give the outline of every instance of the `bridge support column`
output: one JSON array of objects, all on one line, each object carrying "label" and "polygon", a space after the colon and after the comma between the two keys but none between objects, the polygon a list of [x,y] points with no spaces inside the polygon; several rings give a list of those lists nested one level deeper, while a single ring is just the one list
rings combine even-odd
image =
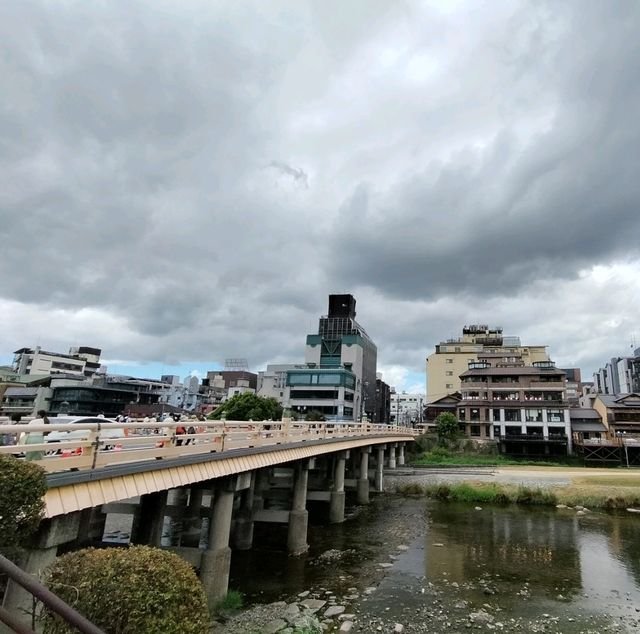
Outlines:
[{"label": "bridge support column", "polygon": [[357,503],[363,505],[369,503],[369,490],[368,467],[370,447],[361,448],[359,471],[357,483]]},{"label": "bridge support column", "polygon": [[292,508],[289,514],[288,533],[287,548],[290,555],[300,555],[308,550],[307,536],[308,518],[308,512],[306,508],[309,462],[308,460],[304,460],[297,463],[294,470],[294,480],[293,489]]},{"label": "bridge support column", "polygon": [[404,466],[405,464],[405,443],[399,443],[398,448],[399,451],[398,456],[398,466]]},{"label": "bridge support column", "polygon": [[161,545],[161,541],[168,495],[168,491],[164,490],[148,494],[141,496],[139,505],[135,512],[131,534],[131,542],[135,544],[141,544],[159,547]]},{"label": "bridge support column", "polygon": [[389,446],[389,458],[388,465],[390,469],[395,469],[397,465],[396,460],[396,443],[391,443]]},{"label": "bridge support column", "polygon": [[[77,540],[80,523],[81,512],[79,511],[42,521],[31,546],[23,551],[20,556],[19,566],[26,572],[36,576],[55,560],[59,545]],[[33,609],[32,595],[10,580],[4,595],[3,607],[9,612],[20,622],[29,627],[31,626],[31,613]],[[4,631],[0,625],[0,631]]]},{"label": "bridge support column", "polygon": [[253,543],[253,536],[254,526],[253,517],[254,495],[256,480],[256,472],[252,472],[250,476],[251,480],[251,486],[242,492],[242,496],[241,505],[234,523],[233,530],[233,548],[239,550],[251,550]]},{"label": "bridge support column", "polygon": [[226,478],[216,486],[214,498],[211,507],[208,548],[202,555],[200,577],[206,593],[210,609],[214,608],[217,602],[224,598],[227,594],[231,556],[229,541],[233,508],[235,484],[235,478]]},{"label": "bridge support column", "polygon": [[344,487],[345,483],[345,468],[346,456],[345,452],[339,452],[336,456],[334,470],[333,485],[330,496],[330,509],[329,518],[331,523],[340,523],[344,521],[345,495]]},{"label": "bridge support column", "polygon": [[385,445],[378,445],[377,448],[376,469],[375,474],[375,489],[378,493],[383,491],[383,479],[384,461]]}]

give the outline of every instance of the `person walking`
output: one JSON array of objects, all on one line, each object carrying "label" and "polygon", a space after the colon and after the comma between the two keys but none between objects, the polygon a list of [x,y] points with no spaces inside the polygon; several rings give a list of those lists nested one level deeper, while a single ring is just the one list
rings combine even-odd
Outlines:
[{"label": "person walking", "polygon": [[[42,444],[44,443],[45,432],[41,431],[29,431],[24,434],[24,438],[23,442],[27,445]],[[29,422],[28,426],[39,426],[49,424],[50,422],[44,410],[38,410],[36,418]],[[27,451],[24,458],[29,461],[42,459],[44,452],[43,450],[39,450],[35,451]]]}]

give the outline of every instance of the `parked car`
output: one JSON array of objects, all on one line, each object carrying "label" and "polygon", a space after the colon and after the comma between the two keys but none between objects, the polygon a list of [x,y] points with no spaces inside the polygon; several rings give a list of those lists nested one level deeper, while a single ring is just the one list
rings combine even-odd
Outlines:
[{"label": "parked car", "polygon": [[90,434],[90,429],[86,428],[82,429],[82,425],[91,424],[101,424],[100,437],[104,444],[103,449],[112,449],[118,444],[117,440],[125,437],[124,430],[120,427],[108,428],[111,424],[115,425],[116,421],[107,418],[99,417],[77,416],[61,416],[49,419],[51,424],[59,425],[70,425],[69,431],[63,430],[55,430],[48,433],[44,439],[46,443],[55,443],[69,441],[79,441],[88,439]]}]

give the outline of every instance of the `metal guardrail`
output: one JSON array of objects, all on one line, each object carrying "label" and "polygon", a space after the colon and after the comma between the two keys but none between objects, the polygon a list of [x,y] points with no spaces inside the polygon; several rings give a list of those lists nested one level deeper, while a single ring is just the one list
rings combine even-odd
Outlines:
[{"label": "metal guardrail", "polygon": [[[280,421],[191,421],[152,423],[147,422],[33,425],[29,424],[0,425],[0,435],[12,435],[18,439],[17,444],[0,446],[0,453],[24,457],[39,464],[49,473],[73,470],[78,471],[90,470],[113,465],[222,452],[233,449],[246,449],[313,440],[375,436],[417,436],[421,432],[411,428],[367,423],[297,422],[286,420]],[[47,442],[45,436],[53,432],[73,432],[76,439]],[[194,433],[178,433],[179,428],[188,429],[194,427]]]},{"label": "metal guardrail", "polygon": [[[0,555],[0,571],[8,576],[11,581],[19,585],[38,599],[48,608],[62,617],[66,622],[74,627],[83,634],[106,634],[96,626],[52,592],[31,575],[25,572],[4,556]],[[0,607],[0,621],[18,634],[35,634],[34,630],[25,625],[5,609]]]}]

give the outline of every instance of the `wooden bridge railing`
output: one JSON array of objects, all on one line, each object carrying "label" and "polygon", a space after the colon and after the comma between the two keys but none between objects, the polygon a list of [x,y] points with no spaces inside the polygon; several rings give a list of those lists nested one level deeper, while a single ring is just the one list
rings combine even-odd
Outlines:
[{"label": "wooden bridge railing", "polygon": [[[419,432],[410,428],[361,422],[295,422],[286,419],[282,421],[191,421],[151,423],[147,422],[74,424],[55,424],[55,418],[52,423],[45,425],[22,424],[0,425],[0,437],[9,437],[16,443],[0,446],[0,454],[8,454],[38,462],[47,472],[75,470],[89,470],[113,465],[228,451],[234,449],[273,446],[288,443],[368,436],[416,436]],[[75,439],[47,442],[46,436],[52,432],[73,432]],[[194,433],[177,433],[178,428],[191,429]]]}]

